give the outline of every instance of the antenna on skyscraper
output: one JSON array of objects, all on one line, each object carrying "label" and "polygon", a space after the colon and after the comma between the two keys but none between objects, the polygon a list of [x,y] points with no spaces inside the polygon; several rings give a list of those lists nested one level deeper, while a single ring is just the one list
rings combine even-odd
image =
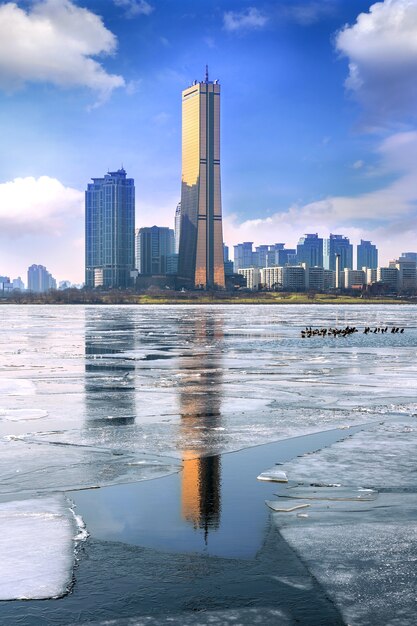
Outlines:
[{"label": "antenna on skyscraper", "polygon": [[206,63],[206,67],[205,82],[208,83],[209,81],[208,66]]}]

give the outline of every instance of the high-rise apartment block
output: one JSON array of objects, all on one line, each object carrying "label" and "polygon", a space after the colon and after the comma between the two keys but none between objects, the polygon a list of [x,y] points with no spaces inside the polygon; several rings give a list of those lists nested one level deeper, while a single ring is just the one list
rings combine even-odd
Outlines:
[{"label": "high-rise apartment block", "polygon": [[175,252],[175,239],[174,230],[167,227],[152,226],[139,229],[137,238],[138,260],[137,268],[140,274],[147,275],[163,275],[169,273],[174,273],[171,265],[167,266],[173,262],[172,258]]},{"label": "high-rise apartment block", "polygon": [[85,197],[86,221],[85,226],[86,248],[86,270],[85,283],[87,287],[118,287],[125,288],[129,286],[131,281],[131,273],[135,265],[135,193],[134,180],[127,177],[123,168],[114,172],[108,172],[103,178],[92,178],[93,182],[88,185]]},{"label": "high-rise apartment block", "polygon": [[324,240],[323,259],[324,268],[336,271],[336,255],[340,255],[340,270],[342,271],[346,268],[353,269],[353,247],[348,238],[342,235],[330,234],[329,238]]},{"label": "high-rise apartment block", "polygon": [[207,69],[205,82],[195,82],[182,92],[182,177],[181,200],[181,228],[179,252],[178,273],[179,279],[187,286],[201,288],[225,288],[223,254],[222,215],[220,181],[220,84],[216,81],[209,81]]},{"label": "high-rise apartment block", "polygon": [[44,293],[52,289],[56,289],[57,285],[55,278],[48,271],[45,266],[39,265],[34,264],[28,268],[28,290],[35,293]]},{"label": "high-rise apartment block", "polygon": [[237,272],[241,269],[252,267],[253,263],[253,249],[252,251],[253,242],[244,242],[234,246],[234,271]]},{"label": "high-rise apartment block", "polygon": [[378,251],[375,245],[368,241],[361,239],[360,243],[357,247],[357,269],[360,270],[364,267],[372,269],[376,269],[378,266]]},{"label": "high-rise apartment block", "polygon": [[297,247],[297,260],[299,264],[304,263],[310,266],[323,266],[323,239],[318,237],[318,233],[314,234],[306,234],[300,238]]}]

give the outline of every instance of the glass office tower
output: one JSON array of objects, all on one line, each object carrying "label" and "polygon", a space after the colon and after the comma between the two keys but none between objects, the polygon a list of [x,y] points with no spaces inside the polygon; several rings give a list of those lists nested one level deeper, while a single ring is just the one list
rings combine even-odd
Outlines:
[{"label": "glass office tower", "polygon": [[196,82],[182,92],[182,177],[181,200],[181,221],[178,272],[179,280],[191,288],[225,288],[224,272],[220,175],[220,86],[218,81],[209,81],[207,70],[205,82]]},{"label": "glass office tower", "polygon": [[92,178],[93,182],[88,185],[85,197],[86,221],[85,225],[86,247],[86,270],[85,283],[87,287],[107,287],[125,288],[130,286],[131,282],[130,272],[134,269],[135,261],[135,193],[134,180],[127,178],[123,168],[115,172],[109,172],[102,178]]}]

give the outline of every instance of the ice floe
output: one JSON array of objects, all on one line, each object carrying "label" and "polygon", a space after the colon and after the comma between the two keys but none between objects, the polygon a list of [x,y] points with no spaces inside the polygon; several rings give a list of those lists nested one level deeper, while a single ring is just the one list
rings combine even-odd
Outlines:
[{"label": "ice floe", "polygon": [[72,582],[76,543],[86,538],[86,531],[81,518],[73,513],[70,502],[62,496],[51,496],[43,498],[26,499],[0,503],[0,551],[1,555],[0,576],[0,600],[27,599],[44,599],[62,596],[70,589]]}]

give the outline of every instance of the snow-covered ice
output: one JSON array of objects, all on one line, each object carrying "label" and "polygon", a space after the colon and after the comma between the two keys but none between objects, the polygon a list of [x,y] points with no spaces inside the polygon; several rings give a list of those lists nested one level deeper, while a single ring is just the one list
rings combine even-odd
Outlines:
[{"label": "snow-covered ice", "polygon": [[42,599],[58,597],[66,593],[71,588],[76,544],[85,537],[81,518],[75,515],[68,500],[59,495],[26,500],[17,500],[0,503],[0,551],[1,555],[0,576],[0,600],[25,599]]}]

